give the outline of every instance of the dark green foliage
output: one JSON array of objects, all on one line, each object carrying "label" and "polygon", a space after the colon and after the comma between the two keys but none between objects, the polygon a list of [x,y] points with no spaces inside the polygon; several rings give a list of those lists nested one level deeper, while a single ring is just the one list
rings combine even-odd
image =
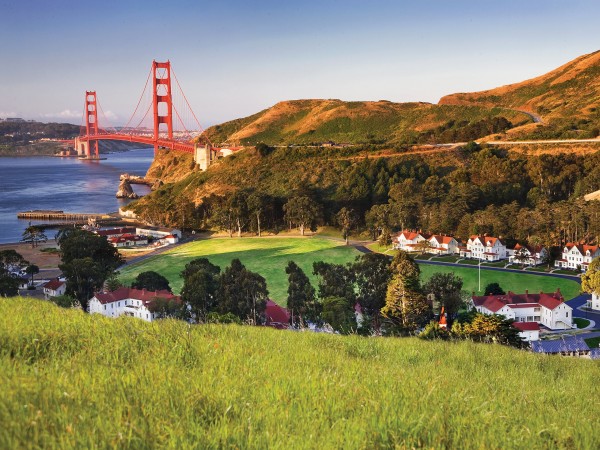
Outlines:
[{"label": "dark green foliage", "polygon": [[47,242],[47,237],[44,233],[43,229],[37,226],[30,226],[25,229],[22,235],[22,242],[30,243],[32,248],[36,247],[40,242]]},{"label": "dark green foliage", "polygon": [[463,304],[462,293],[463,280],[459,277],[451,273],[434,273],[423,287],[425,293],[433,297],[434,305],[434,312],[439,315],[442,305],[449,320],[450,327],[452,320]]},{"label": "dark green foliage", "polygon": [[514,320],[505,318],[499,315],[488,315],[479,313],[473,310],[460,321],[455,322],[451,330],[451,335],[459,339],[469,339],[477,342],[496,343],[521,348],[527,344],[520,338],[518,329],[513,326]]},{"label": "dark green foliage", "polygon": [[315,291],[306,275],[298,265],[290,260],[285,270],[288,275],[288,289],[287,308],[290,312],[292,325],[301,324],[306,315],[315,309]]},{"label": "dark green foliage", "polygon": [[93,297],[94,293],[102,287],[105,281],[122,262],[122,258],[116,248],[110,245],[105,238],[84,230],[74,229],[64,229],[57,238],[61,253],[61,262],[59,266],[66,278],[67,282],[66,293],[77,299],[85,311],[88,305],[88,301]]},{"label": "dark green foliage", "polygon": [[160,297],[156,297],[150,304],[149,311],[156,315],[154,316],[157,318],[181,318],[185,317],[185,309],[184,305],[180,302],[172,299],[168,299]]},{"label": "dark green foliage", "polygon": [[156,272],[152,271],[141,272],[141,273],[137,275],[136,279],[132,282],[131,287],[137,289],[145,289],[149,291],[153,291],[166,290],[171,292],[171,289],[169,285],[169,281],[163,276]]},{"label": "dark green foliage", "polygon": [[489,283],[484,289],[484,295],[503,295],[507,293],[501,288],[501,287],[498,283],[494,282],[495,283]]},{"label": "dark green foliage", "polygon": [[243,321],[250,321],[254,324],[258,323],[265,309],[268,296],[268,292],[264,278],[258,274],[250,271],[246,269],[239,259],[234,259],[229,267],[226,268],[219,278],[218,302],[218,310],[221,314],[232,313]]},{"label": "dark green foliage", "polygon": [[212,263],[206,258],[198,258],[187,264],[181,274],[184,282],[181,294],[182,301],[188,306],[194,320],[201,323],[205,321],[208,314],[216,308],[218,304],[217,292],[219,288],[219,280],[220,268]]},{"label": "dark green foliage", "polygon": [[292,225],[297,226],[300,230],[301,235],[304,235],[306,228],[314,230],[321,216],[321,207],[317,202],[307,195],[299,195],[290,198],[283,208],[285,213],[285,219],[290,225],[290,229]]},{"label": "dark green foliage", "polygon": [[38,266],[34,264],[29,264],[25,269],[26,274],[30,275],[31,279],[30,280],[30,284],[33,285],[34,279],[34,275],[39,273],[40,271],[39,267]]},{"label": "dark green foliage", "polygon": [[322,318],[323,322],[328,323],[334,330],[343,334],[347,334],[356,330],[357,326],[355,318],[354,305],[345,298],[341,297],[327,297],[322,300],[323,304]]},{"label": "dark green foliage", "polygon": [[13,249],[0,251],[0,297],[5,297],[14,296],[18,294],[19,285],[21,284],[21,279],[17,274],[22,268],[27,266],[28,262],[18,253]]},{"label": "dark green foliage", "polygon": [[50,301],[58,306],[65,308],[70,308],[75,307],[79,304],[77,300],[72,297],[68,295],[59,295],[61,296],[50,297]]},{"label": "dark green foliage", "polygon": [[[357,300],[361,307],[364,315],[372,320],[372,327],[379,331],[381,310],[385,306],[387,287],[392,275],[388,257],[384,255],[375,253],[368,253],[357,257],[355,262],[352,266],[356,282]],[[363,327],[370,327],[370,324],[364,322]]]},{"label": "dark green foliage", "polygon": [[313,274],[319,276],[318,294],[320,299],[331,297],[340,297],[345,299],[348,303],[353,305],[356,300],[356,295],[354,289],[354,274],[350,267],[338,264],[332,264],[320,261],[313,263]]}]

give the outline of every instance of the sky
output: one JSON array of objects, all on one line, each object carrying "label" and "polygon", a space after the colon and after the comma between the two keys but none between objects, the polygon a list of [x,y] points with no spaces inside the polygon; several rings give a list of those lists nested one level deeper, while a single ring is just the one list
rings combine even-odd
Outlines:
[{"label": "sky", "polygon": [[198,119],[204,127],[256,113],[283,100],[310,98],[335,98],[345,100],[423,101],[435,103],[445,94],[482,90],[524,80],[547,72],[577,57],[600,49],[600,1],[594,0],[359,0],[267,0],[261,1],[205,0],[104,0],[95,2],[78,0],[0,0],[0,116],[80,124],[85,90],[96,90],[102,109],[113,125],[123,125],[134,111],[153,61],[169,61]]}]

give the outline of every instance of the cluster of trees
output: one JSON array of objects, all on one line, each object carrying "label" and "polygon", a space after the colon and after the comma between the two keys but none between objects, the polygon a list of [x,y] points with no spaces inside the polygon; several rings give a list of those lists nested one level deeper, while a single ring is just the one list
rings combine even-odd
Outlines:
[{"label": "cluster of trees", "polygon": [[0,297],[18,296],[19,286],[27,282],[33,287],[34,277],[40,270],[38,266],[30,263],[24,259],[22,255],[12,249],[0,251]]},{"label": "cluster of trees", "polygon": [[432,144],[439,143],[472,141],[479,138],[496,133],[500,133],[513,128],[513,124],[509,120],[504,117],[493,117],[480,120],[472,123],[468,121],[449,121],[444,124],[433,129],[422,132],[416,140],[420,143],[428,143]]},{"label": "cluster of trees", "polygon": [[[562,154],[524,155],[470,143],[451,155],[429,157],[411,156],[392,158],[328,158],[326,150],[321,150],[321,157],[294,149],[278,149],[263,156],[237,158],[253,161],[252,177],[242,174],[242,161],[227,161],[228,171],[219,174],[219,182],[240,186],[239,190],[220,195],[207,195],[198,206],[187,196],[191,181],[161,189],[145,200],[139,214],[153,222],[197,228],[219,228],[232,234],[276,232],[295,226],[302,232],[321,224],[340,226],[346,234],[370,231],[373,237],[385,240],[389,233],[404,228],[416,228],[465,238],[473,234],[487,234],[504,237],[510,245],[516,242],[558,247],[568,241],[598,242],[600,235],[600,203],[594,202],[584,203],[581,196],[600,189],[600,154],[588,155]],[[199,176],[200,186],[215,175],[207,173]]]},{"label": "cluster of trees", "polygon": [[78,135],[80,131],[80,126],[64,123],[43,123],[31,121],[16,122],[8,121],[2,121],[0,124],[0,144],[7,143],[15,143],[28,142],[31,140],[43,138],[58,139],[70,139]]}]

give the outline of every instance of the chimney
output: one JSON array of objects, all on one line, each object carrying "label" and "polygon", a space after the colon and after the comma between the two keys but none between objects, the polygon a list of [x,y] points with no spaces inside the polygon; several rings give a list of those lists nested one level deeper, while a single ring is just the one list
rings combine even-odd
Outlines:
[{"label": "chimney", "polygon": [[526,295],[528,295],[528,289],[526,289],[525,292]]}]

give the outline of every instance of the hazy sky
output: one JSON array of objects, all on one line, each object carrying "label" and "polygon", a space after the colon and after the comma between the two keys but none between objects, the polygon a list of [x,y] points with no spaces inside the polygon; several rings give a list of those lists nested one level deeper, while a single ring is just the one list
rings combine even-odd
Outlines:
[{"label": "hazy sky", "polygon": [[282,100],[306,98],[337,98],[345,100],[436,101],[445,94],[481,90],[527,79],[544,73],[580,55],[600,49],[600,1],[556,0],[389,0],[306,0],[242,1],[226,0],[96,1],[74,0],[0,0],[0,117],[14,116],[45,121],[64,121],[80,124],[84,90],[96,90],[104,111],[117,124],[125,122],[135,108],[152,60],[169,60],[200,122],[206,126],[254,113]]}]

